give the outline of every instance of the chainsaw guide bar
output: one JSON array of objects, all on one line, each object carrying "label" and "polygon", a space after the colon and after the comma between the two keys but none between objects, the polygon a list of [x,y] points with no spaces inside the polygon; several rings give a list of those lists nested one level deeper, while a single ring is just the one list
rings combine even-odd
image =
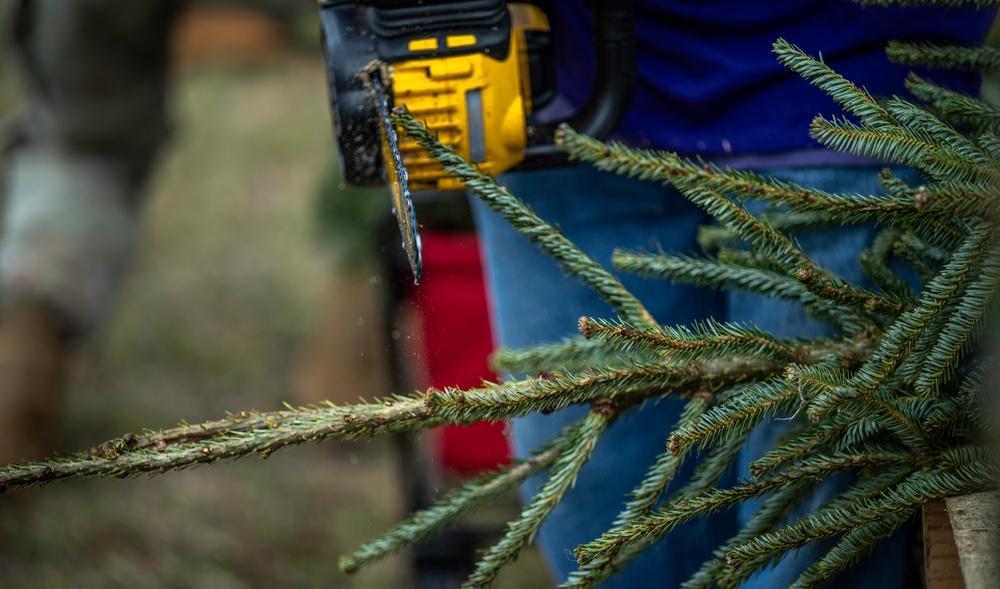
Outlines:
[{"label": "chainsaw guide bar", "polygon": [[402,237],[402,246],[407,256],[414,278],[414,284],[419,284],[422,274],[421,244],[409,184],[407,171],[402,160],[397,133],[390,119],[389,97],[386,88],[387,68],[378,64],[374,64],[366,70],[366,82],[372,92],[376,105],[383,163],[387,183],[390,188],[393,207],[393,213],[396,217]]}]

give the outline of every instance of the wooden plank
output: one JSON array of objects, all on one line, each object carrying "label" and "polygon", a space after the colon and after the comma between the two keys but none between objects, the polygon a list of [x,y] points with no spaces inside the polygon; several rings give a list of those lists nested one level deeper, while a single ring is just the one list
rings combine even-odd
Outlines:
[{"label": "wooden plank", "polygon": [[949,516],[944,501],[937,501],[923,505],[923,530],[926,589],[966,589],[961,571],[958,551],[956,546]]}]

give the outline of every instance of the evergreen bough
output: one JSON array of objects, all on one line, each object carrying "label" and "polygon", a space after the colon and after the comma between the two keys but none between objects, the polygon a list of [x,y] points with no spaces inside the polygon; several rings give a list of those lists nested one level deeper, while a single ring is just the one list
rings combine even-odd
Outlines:
[{"label": "evergreen bough", "polygon": [[[916,168],[926,183],[913,187],[886,170],[880,178],[886,194],[835,194],[687,159],[672,153],[601,142],[562,127],[556,141],[575,159],[618,174],[673,185],[719,223],[699,234],[706,255],[617,251],[612,262],[622,271],[726,290],[743,290],[788,300],[841,330],[831,339],[779,339],[752,325],[706,321],[686,326],[661,326],[618,280],[502,186],[441,143],[403,108],[393,121],[494,210],[612,305],[617,318],[580,318],[578,338],[527,349],[498,351],[493,364],[501,371],[545,376],[484,384],[472,390],[442,389],[340,407],[329,405],[267,413],[242,412],[214,422],[125,436],[83,453],[0,469],[0,492],[54,481],[91,477],[133,477],[257,454],[265,458],[277,448],[330,439],[355,439],[482,420],[502,420],[586,403],[592,410],[528,458],[468,482],[340,561],[349,573],[432,536],[537,473],[548,472],[547,482],[480,562],[465,587],[488,587],[501,567],[515,559],[574,480],[607,426],[646,400],[666,396],[689,399],[673,430],[640,434],[663,436],[664,450],[625,503],[611,530],[574,550],[579,566],[562,587],[594,587],[681,523],[753,500],[762,507],[740,532],[713,553],[684,589],[734,586],[791,551],[820,540],[834,538],[792,587],[810,588],[871,550],[929,501],[997,488],[996,424],[988,418],[990,358],[979,351],[1000,281],[997,228],[1000,142],[998,108],[912,75],[907,83],[914,96],[939,115],[899,98],[881,102],[785,40],[773,46],[782,63],[828,93],[851,117],[814,119],[811,134],[826,147]],[[787,234],[825,225],[853,225],[874,222],[880,231],[859,259],[874,288],[852,284],[818,266]],[[956,69],[1000,68],[1000,54],[994,49],[893,42],[887,52],[901,63]],[[790,432],[732,487],[718,486],[750,431],[773,418],[790,420]],[[811,513],[793,518],[792,509],[820,481],[847,471],[855,483]],[[704,454],[693,478],[662,501],[680,464],[696,449]],[[788,212],[755,216],[741,206],[748,199],[779,205]],[[899,274],[906,265],[924,280],[918,290]]]}]

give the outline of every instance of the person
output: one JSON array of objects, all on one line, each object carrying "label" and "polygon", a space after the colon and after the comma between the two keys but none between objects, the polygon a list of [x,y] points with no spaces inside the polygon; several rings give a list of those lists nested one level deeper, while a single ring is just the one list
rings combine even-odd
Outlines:
[{"label": "person", "polygon": [[178,3],[165,1],[120,4],[89,0],[71,2],[21,1],[3,3],[4,19],[10,54],[27,86],[28,102],[18,121],[20,138],[9,156],[5,179],[5,203],[0,255],[0,463],[51,455],[66,368],[75,340],[98,323],[122,275],[134,241],[144,184],[168,129],[166,102],[168,36]]},{"label": "person", "polygon": [[[52,456],[66,370],[76,344],[102,321],[125,272],[137,233],[147,179],[170,129],[167,112],[169,39],[184,2],[157,0],[124,3],[110,0],[0,0],[0,20],[5,52],[25,84],[25,108],[7,121],[0,135],[0,152],[7,152],[3,186],[4,204],[0,254],[0,464]],[[251,0],[253,7],[284,16],[301,7],[302,0]]]},{"label": "person", "polygon": [[[888,62],[884,49],[888,40],[896,38],[967,44],[981,44],[992,22],[991,13],[933,8],[864,8],[850,2],[735,0],[696,2],[641,0],[637,3],[638,83],[634,99],[614,138],[634,146],[664,149],[835,193],[878,193],[882,164],[821,148],[808,134],[809,122],[818,114],[841,114],[828,96],[782,66],[770,49],[779,36],[822,59],[845,77],[877,96],[903,95],[907,68]],[[577,166],[508,174],[500,181],[608,269],[613,248],[655,248],[683,252],[695,251],[697,227],[710,219],[674,189]],[[516,348],[554,342],[572,334],[580,316],[613,318],[613,310],[473,197],[472,204],[483,249],[497,345]],[[540,530],[537,540],[553,575],[560,581],[577,568],[571,550],[608,530],[629,494],[664,447],[670,426],[677,421],[683,402],[664,399],[624,416],[606,432],[569,493]],[[752,323],[781,337],[828,335],[830,328],[811,319],[793,305],[755,295],[716,292],[622,275],[621,280],[663,324],[682,325],[704,318]],[[682,525],[604,585],[611,587],[678,587],[755,513],[756,505],[750,505]],[[556,47],[559,96],[545,117],[559,118],[585,102],[594,72],[587,2],[556,0],[542,3],[551,23]],[[794,236],[818,263],[851,282],[864,280],[855,258],[871,238],[872,228],[816,230]],[[898,534],[866,560],[835,577],[836,586],[890,589],[909,586],[911,565],[905,534]],[[515,420],[511,429],[515,450],[522,457],[581,416],[587,408],[577,407],[551,415],[536,415]],[[789,586],[817,554],[792,555],[750,581],[748,586],[767,588]],[[772,446],[781,426],[767,423],[752,435],[737,461],[737,476],[747,476],[747,464]],[[952,89],[976,94],[979,75],[929,72],[931,78]],[[823,484],[797,509],[804,515],[838,490],[838,483]],[[521,495],[527,502],[542,483],[541,474],[526,483]],[[697,460],[688,460],[674,482],[674,490],[689,476]]]}]

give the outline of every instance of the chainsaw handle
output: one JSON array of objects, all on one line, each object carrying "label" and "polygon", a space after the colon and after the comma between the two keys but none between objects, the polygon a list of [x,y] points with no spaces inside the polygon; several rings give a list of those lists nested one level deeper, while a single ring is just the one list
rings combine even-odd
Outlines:
[{"label": "chainsaw handle", "polygon": [[624,117],[633,97],[637,79],[637,56],[634,0],[595,0],[593,12],[594,41],[596,69],[593,85],[587,101],[577,112],[566,120],[527,126],[528,145],[524,160],[513,169],[522,171],[566,165],[570,162],[566,153],[554,144],[555,132],[559,125],[566,123],[576,131],[600,139],[606,138],[612,133]]}]

